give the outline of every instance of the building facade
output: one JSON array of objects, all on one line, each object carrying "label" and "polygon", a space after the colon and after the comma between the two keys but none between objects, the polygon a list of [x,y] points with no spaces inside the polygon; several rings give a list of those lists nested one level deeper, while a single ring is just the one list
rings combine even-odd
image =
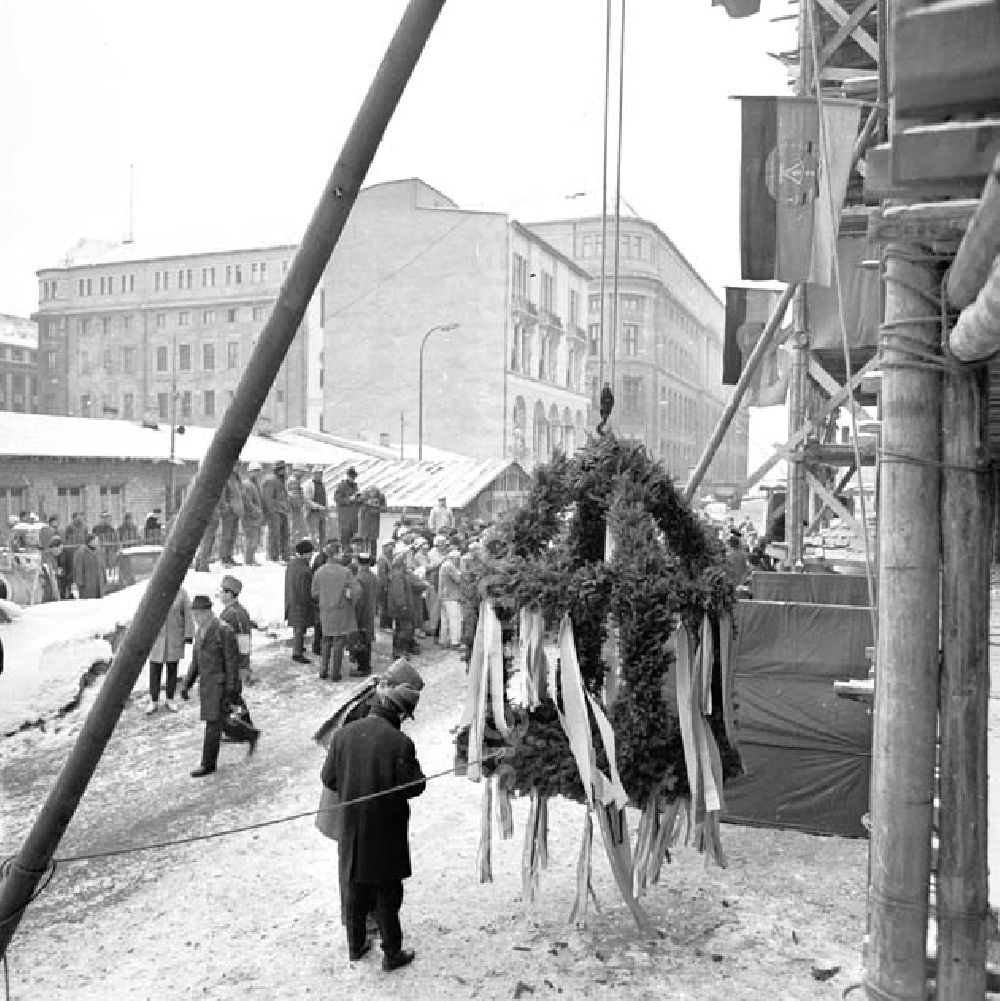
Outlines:
[{"label": "building facade", "polygon": [[484,459],[508,456],[528,468],[551,457],[558,448],[570,452],[582,444],[587,424],[585,310],[587,272],[573,260],[503,213],[466,211],[421,180],[409,179],[371,186],[361,192],[324,276],[321,298],[323,330],[323,427],[332,433],[395,447],[415,442]]},{"label": "building facade", "polygon": [[39,413],[38,343],[37,326],[32,320],[7,314],[0,314],[0,411]]},{"label": "building facade", "polygon": [[[275,300],[296,248],[293,244],[241,250],[156,256],[138,245],[81,243],[58,266],[39,270],[38,346],[41,413],[216,426],[228,405]],[[266,431],[307,424],[310,391],[308,365],[309,318],[298,332],[264,404],[256,429]]]},{"label": "building facade", "polygon": [[[613,290],[614,246],[605,254],[604,309],[602,326],[601,293],[602,219],[598,216],[529,224],[528,228],[588,271],[586,379],[590,404],[596,412],[601,383],[612,383],[616,401],[611,424],[618,434],[642,440],[678,483],[686,482],[731,395],[731,388],[721,385],[725,306],[661,230],[651,222],[634,216],[622,217],[619,228],[619,266],[617,310]],[[745,406],[737,414],[703,482],[700,493],[725,492],[746,478],[749,443],[749,415]]]}]

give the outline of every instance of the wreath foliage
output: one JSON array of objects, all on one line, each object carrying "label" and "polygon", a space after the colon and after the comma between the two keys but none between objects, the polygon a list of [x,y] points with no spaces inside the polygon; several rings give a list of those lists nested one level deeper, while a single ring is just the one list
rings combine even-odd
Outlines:
[{"label": "wreath foliage", "polygon": [[[633,804],[644,805],[654,787],[669,798],[688,793],[675,694],[671,638],[680,619],[697,632],[706,612],[714,621],[734,603],[721,542],[705,529],[660,463],[650,458],[643,445],[609,435],[592,439],[571,458],[561,455],[535,470],[526,504],[502,517],[491,530],[466,582],[466,596],[474,609],[484,597],[493,602],[505,636],[505,668],[510,671],[519,610],[523,607],[540,609],[548,628],[556,628],[564,613],[570,613],[584,686],[599,699],[604,691],[609,617],[616,623],[620,665],[616,695],[607,712],[615,734],[617,763],[624,786]],[[551,699],[531,711],[502,767],[512,791],[584,799],[584,789]],[[725,739],[720,692],[713,700],[712,728],[720,748],[725,778],[739,773],[739,757]],[[606,527],[614,541],[614,554],[605,561]],[[459,735],[459,752],[468,737]]]}]

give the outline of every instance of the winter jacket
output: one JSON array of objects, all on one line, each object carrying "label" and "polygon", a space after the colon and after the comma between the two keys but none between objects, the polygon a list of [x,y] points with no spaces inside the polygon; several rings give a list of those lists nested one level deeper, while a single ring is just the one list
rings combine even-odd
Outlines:
[{"label": "winter jacket", "polygon": [[264,516],[261,489],[253,479],[248,478],[242,481],[242,487],[244,508],[243,515],[244,523],[261,523]]},{"label": "winter jacket", "polygon": [[217,721],[223,718],[225,703],[235,698],[240,692],[239,665],[239,653],[236,635],[228,624],[213,617],[195,637],[190,665],[181,692],[186,693],[197,679],[199,683],[200,717],[203,721]]},{"label": "winter jacket", "polygon": [[92,550],[89,546],[83,545],[76,549],[73,562],[73,582],[79,590],[79,599],[101,598],[105,592],[104,557],[100,550]]},{"label": "winter jacket", "polygon": [[336,561],[332,561],[325,564],[316,571],[312,581],[312,593],[318,603],[322,632],[324,636],[343,636],[354,632],[358,629],[355,609],[359,586],[348,569]]},{"label": "winter jacket", "polygon": [[264,480],[261,489],[262,500],[265,517],[269,517],[273,514],[281,514],[288,515],[290,510],[285,482],[271,472]]},{"label": "winter jacket", "polygon": [[313,624],[312,579],[312,572],[309,565],[308,558],[296,555],[288,564],[285,576],[285,618],[288,624],[294,628],[307,628]]},{"label": "winter jacket", "polygon": [[185,589],[181,586],[169,609],[163,625],[149,653],[149,661],[156,663],[178,662],[182,658],[186,641],[193,640],[195,629],[188,596]]},{"label": "winter jacket", "polygon": [[367,566],[359,566],[356,579],[359,590],[358,601],[356,605],[356,616],[358,629],[366,633],[369,639],[373,638],[375,634],[375,618],[377,594],[377,582],[375,576]]},{"label": "winter jacket", "polygon": [[245,673],[249,671],[250,663],[252,624],[249,614],[238,600],[234,600],[223,609],[219,616],[220,621],[225,622],[232,627],[236,635],[240,656],[240,670]]},{"label": "winter jacket", "polygon": [[446,559],[441,565],[439,572],[439,586],[438,591],[440,602],[451,600],[460,601],[462,597],[461,574],[451,559]]}]

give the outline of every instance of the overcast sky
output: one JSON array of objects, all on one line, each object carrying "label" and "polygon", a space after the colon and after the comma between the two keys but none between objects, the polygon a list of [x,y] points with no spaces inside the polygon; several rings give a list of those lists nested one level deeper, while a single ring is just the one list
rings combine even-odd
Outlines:
[{"label": "overcast sky", "polygon": [[[121,239],[129,232],[129,164],[134,164],[135,240],[198,248],[298,241],[405,4],[400,0],[180,0],[167,4],[118,0],[0,0],[0,312],[28,316],[37,306],[36,269],[54,264],[81,237]],[[604,0],[448,0],[375,160],[367,182],[417,175],[465,207],[497,209],[527,222],[600,206],[605,27]],[[734,21],[707,0],[628,0],[626,7],[622,195],[633,209],[659,225],[717,291],[738,279],[739,116],[731,95],[788,92],[784,69],[766,53],[793,47],[795,21],[769,22],[796,9],[783,0],[764,0],[758,16]]]}]

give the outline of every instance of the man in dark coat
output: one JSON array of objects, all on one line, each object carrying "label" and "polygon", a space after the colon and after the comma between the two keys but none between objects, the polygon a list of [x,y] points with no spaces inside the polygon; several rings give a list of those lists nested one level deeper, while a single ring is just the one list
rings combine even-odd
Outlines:
[{"label": "man in dark coat", "polygon": [[225,575],[222,579],[220,587],[220,599],[224,607],[219,617],[221,621],[228,623],[236,634],[240,657],[240,678],[247,681],[251,679],[252,622],[248,612],[238,599],[242,589],[242,582],[233,576]]},{"label": "man in dark coat", "polygon": [[341,544],[346,551],[350,549],[353,538],[357,533],[358,525],[359,502],[356,470],[352,466],[347,469],[345,477],[336,487],[334,493],[334,501],[337,509],[338,523],[338,528]]},{"label": "man in dark coat", "polygon": [[388,597],[389,577],[391,569],[394,548],[392,542],[387,542],[383,546],[377,562],[376,574],[377,584],[377,604],[379,615],[379,626],[384,629],[392,629],[392,624],[388,606]]},{"label": "man in dark coat", "polygon": [[355,653],[357,664],[357,670],[350,673],[354,676],[362,677],[371,674],[371,651],[375,636],[375,626],[377,595],[377,580],[370,567],[371,557],[366,553],[360,553],[358,557],[358,568],[356,574],[359,592],[356,610],[356,616],[359,635]]},{"label": "man in dark coat", "polygon": [[224,488],[221,500],[219,550],[220,561],[224,567],[235,566],[234,550],[239,523],[244,516],[244,504],[242,483],[238,467],[234,467]]},{"label": "man in dark coat", "polygon": [[[199,681],[200,717],[206,724],[205,729],[201,765],[190,774],[196,779],[213,773],[216,769],[221,739],[229,707],[240,696],[239,651],[236,635],[231,626],[221,621],[214,615],[210,598],[206,595],[196,595],[192,602],[191,608],[197,631],[195,636],[189,669],[181,689],[181,697],[187,700],[194,681]],[[257,740],[249,738],[249,755],[255,750]]]},{"label": "man in dark coat", "polygon": [[313,545],[310,539],[302,539],[295,545],[295,556],[289,561],[285,576],[285,617],[293,632],[293,644],[292,660],[298,663],[307,664],[311,662],[305,655],[304,648],[305,631],[312,625],[314,620],[312,590],[313,575],[310,566],[310,556],[313,551]]},{"label": "man in dark coat", "polygon": [[312,581],[312,594],[318,605],[322,631],[322,654],[320,679],[342,680],[342,659],[348,638],[357,631],[356,609],[358,585],[350,571],[337,557],[335,549],[326,563],[317,570]]},{"label": "man in dark coat", "polygon": [[98,537],[100,546],[104,559],[104,566],[115,566],[117,562],[118,547],[118,534],[111,522],[110,512],[102,511],[98,521],[91,531]]},{"label": "man in dark coat", "polygon": [[72,586],[74,597],[82,599],[100,598],[104,596],[106,586],[103,555],[99,549],[98,536],[92,532],[87,534],[85,545],[77,547],[73,557]]},{"label": "man in dark coat", "polygon": [[[415,682],[379,688],[376,703],[365,717],[348,724],[335,733],[320,776],[325,787],[338,793],[343,804],[343,825],[339,840],[339,884],[347,890],[347,932],[350,961],[356,961],[369,951],[372,942],[366,937],[366,917],[370,904],[374,904],[384,954],[381,968],[389,972],[411,963],[416,955],[413,950],[403,949],[399,912],[403,897],[403,880],[412,874],[408,842],[409,799],[425,791],[426,782],[411,739],[400,731],[402,718],[413,715],[423,683],[414,670]],[[370,796],[378,797],[352,806],[352,801]]]},{"label": "man in dark coat", "polygon": [[286,483],[287,467],[283,460],[278,460],[273,467],[273,471],[266,476],[261,486],[262,507],[268,531],[267,542],[267,557],[273,561],[287,561],[289,557],[289,527],[290,509]]},{"label": "man in dark coat", "polygon": [[245,565],[257,565],[256,554],[260,544],[261,532],[264,516],[261,488],[258,482],[262,466],[258,463],[254,462],[249,464],[246,477],[242,482],[243,501],[244,561]]}]

